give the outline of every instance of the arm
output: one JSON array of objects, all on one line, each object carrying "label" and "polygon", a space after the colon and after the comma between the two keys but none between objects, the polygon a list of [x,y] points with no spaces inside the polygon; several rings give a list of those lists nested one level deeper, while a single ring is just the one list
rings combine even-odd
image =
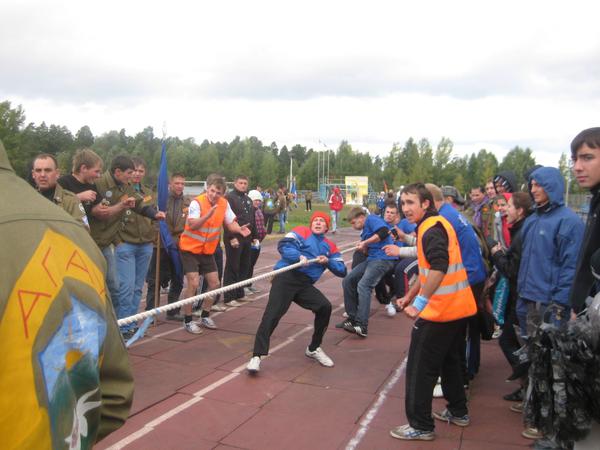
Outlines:
[{"label": "arm", "polygon": [[585,227],[582,221],[577,217],[572,220],[564,220],[559,230],[557,238],[557,259],[559,267],[559,273],[556,281],[556,285],[552,287],[551,296],[551,300],[556,301],[562,304],[568,304],[570,291],[575,275],[576,267]]},{"label": "arm", "polygon": [[329,257],[327,266],[330,271],[335,275],[342,278],[346,276],[347,272],[347,268],[340,253],[336,252]]},{"label": "arm", "polygon": [[120,201],[120,202],[114,205],[110,206],[103,203],[99,203],[92,208],[92,216],[99,220],[103,221],[107,220],[116,215],[132,207],[135,199],[129,198]]},{"label": "arm", "polygon": [[300,237],[293,232],[290,232],[285,235],[285,237],[278,242],[277,248],[282,258],[282,260],[288,264],[292,264],[296,263],[300,261],[301,254],[300,247]]},{"label": "arm", "polygon": [[370,237],[361,242],[357,244],[357,249],[361,251],[366,253],[369,244],[374,244],[381,241],[386,238],[389,234],[389,229],[386,227],[381,227]]}]

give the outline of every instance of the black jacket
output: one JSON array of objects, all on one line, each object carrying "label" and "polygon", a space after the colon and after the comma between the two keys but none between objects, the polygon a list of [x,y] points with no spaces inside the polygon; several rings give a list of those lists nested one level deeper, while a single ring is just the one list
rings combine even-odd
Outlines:
[{"label": "black jacket", "polygon": [[594,294],[593,289],[595,281],[592,275],[590,265],[590,260],[593,253],[600,248],[600,221],[598,218],[600,211],[600,185],[596,185],[591,191],[593,195],[590,204],[590,208],[585,231],[577,263],[575,275],[570,295],[569,301],[571,306],[576,313],[581,312],[585,307],[585,301],[587,297]]},{"label": "black jacket", "polygon": [[245,242],[257,238],[254,210],[252,201],[246,193],[234,189],[225,195],[229,203],[232,210],[237,217],[237,221],[240,226],[248,224],[251,231],[251,233],[248,237],[244,238],[240,235],[229,232],[227,228],[225,228],[224,235],[225,239],[230,239],[236,237],[241,242]]},{"label": "black jacket", "polygon": [[502,250],[495,253],[492,257],[494,264],[498,271],[508,279],[509,287],[509,297],[506,312],[513,314],[515,309],[518,294],[517,287],[517,281],[521,257],[522,245],[522,234],[519,232],[525,220],[523,219],[513,224],[510,229],[511,243],[509,247],[506,251]]}]

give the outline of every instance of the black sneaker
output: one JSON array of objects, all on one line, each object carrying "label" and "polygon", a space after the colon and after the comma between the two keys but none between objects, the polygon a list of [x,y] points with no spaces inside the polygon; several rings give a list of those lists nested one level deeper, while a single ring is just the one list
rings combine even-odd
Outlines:
[{"label": "black sneaker", "polygon": [[363,338],[366,338],[368,333],[367,328],[366,326],[358,325],[354,325],[353,328],[355,333],[359,336]]},{"label": "black sneaker", "polygon": [[519,402],[523,401],[522,389],[520,388],[509,394],[504,395],[503,398],[504,400],[514,402]]},{"label": "black sneaker", "polygon": [[343,329],[350,332],[354,333],[353,324],[352,325],[352,320],[348,318],[348,319],[336,324],[335,327],[339,329]]}]

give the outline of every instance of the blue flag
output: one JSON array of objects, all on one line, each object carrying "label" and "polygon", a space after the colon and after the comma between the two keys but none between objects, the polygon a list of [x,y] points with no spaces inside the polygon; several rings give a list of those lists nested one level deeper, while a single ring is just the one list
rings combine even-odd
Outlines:
[{"label": "blue flag", "polygon": [[297,193],[296,184],[295,178],[294,178],[291,183],[290,189],[290,193],[294,195],[294,197]]},{"label": "blue flag", "polygon": [[[166,213],[168,197],[168,178],[166,152],[166,145],[163,140],[160,166],[159,171],[157,187],[158,193],[158,210]],[[159,224],[160,235],[161,241],[169,256],[174,266],[177,278],[181,279],[183,275],[182,266],[178,249],[172,238],[165,221],[160,221]]]}]

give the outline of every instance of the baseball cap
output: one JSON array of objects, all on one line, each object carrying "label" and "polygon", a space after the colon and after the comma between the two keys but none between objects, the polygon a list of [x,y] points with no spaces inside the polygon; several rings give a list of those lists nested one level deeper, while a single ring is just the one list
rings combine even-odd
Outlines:
[{"label": "baseball cap", "polygon": [[455,203],[461,204],[461,205],[465,203],[465,200],[454,186],[444,186],[440,189],[442,190],[442,195],[445,197],[451,197],[457,202]]}]

